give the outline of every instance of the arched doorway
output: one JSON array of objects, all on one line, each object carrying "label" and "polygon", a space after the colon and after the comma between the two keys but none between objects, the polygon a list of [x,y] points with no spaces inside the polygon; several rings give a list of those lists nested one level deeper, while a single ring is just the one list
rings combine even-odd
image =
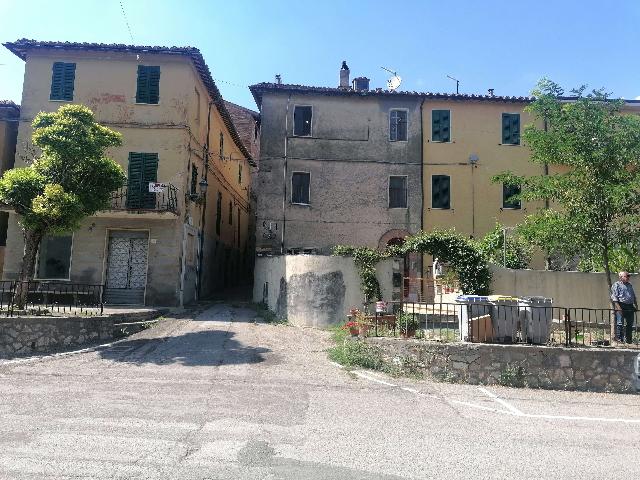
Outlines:
[{"label": "arched doorway", "polygon": [[[398,301],[403,300],[420,301],[423,297],[423,291],[421,275],[422,256],[418,253],[414,252],[410,252],[401,257],[393,260],[392,269],[393,288],[392,293],[392,301]],[[405,238],[411,235],[408,231],[395,229],[387,232],[380,238],[379,245],[379,250],[384,251],[387,247],[394,246],[403,246],[405,242]]]}]

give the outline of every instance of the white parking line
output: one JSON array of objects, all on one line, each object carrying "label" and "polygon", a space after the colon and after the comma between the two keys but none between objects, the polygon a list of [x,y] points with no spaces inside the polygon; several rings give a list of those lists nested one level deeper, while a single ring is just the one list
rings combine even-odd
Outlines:
[{"label": "white parking line", "polygon": [[[415,389],[407,387],[403,387],[374,377],[371,373],[367,372],[352,370],[351,372],[359,377],[376,383],[406,391],[418,396],[433,398],[438,398],[451,405],[453,404],[460,405],[475,409],[482,410],[494,413],[514,416],[524,418],[554,420],[578,421],[634,424],[640,424],[640,419],[609,418],[603,417],[570,416],[564,415],[529,414],[523,412],[484,387],[478,387],[479,390],[506,408],[507,410],[489,407],[468,402],[450,399],[444,396],[425,394]],[[344,368],[341,365],[335,364],[341,368]]]},{"label": "white parking line", "polygon": [[523,416],[525,414],[504,400],[500,398],[492,392],[482,387],[478,387],[479,390],[503,406],[508,410],[515,415],[519,416]]}]

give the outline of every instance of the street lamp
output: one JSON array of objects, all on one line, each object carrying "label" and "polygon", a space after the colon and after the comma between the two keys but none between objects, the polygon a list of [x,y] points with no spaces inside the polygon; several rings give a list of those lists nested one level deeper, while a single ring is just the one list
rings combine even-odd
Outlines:
[{"label": "street lamp", "polygon": [[201,195],[204,197],[206,194],[208,187],[208,183],[206,179],[206,178],[203,177],[199,184]]}]

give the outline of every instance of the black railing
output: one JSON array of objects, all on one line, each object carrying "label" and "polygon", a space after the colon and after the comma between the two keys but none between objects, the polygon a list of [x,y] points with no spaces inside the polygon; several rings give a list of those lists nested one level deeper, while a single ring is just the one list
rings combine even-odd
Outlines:
[{"label": "black railing", "polygon": [[[7,281],[0,281],[0,316],[45,315],[74,315],[87,316],[103,314],[103,285],[34,280],[29,282]],[[17,299],[26,288],[26,302],[21,308]]]},{"label": "black railing", "polygon": [[127,185],[115,191],[112,195],[110,208],[113,210],[125,210],[164,212],[170,212],[178,215],[178,201],[177,188],[170,184],[163,184],[166,186],[159,188],[159,192],[148,192],[148,183],[142,186],[138,185]]},{"label": "black railing", "polygon": [[615,330],[616,320],[615,310],[609,309],[568,308],[545,305],[490,303],[442,303],[388,302],[385,313],[376,313],[375,304],[366,305],[363,312],[352,312],[347,319],[356,322],[360,334],[371,336],[403,336],[443,342],[516,343],[571,346],[606,346],[639,347],[640,341],[639,312],[633,312],[634,321],[628,338],[626,328]]}]

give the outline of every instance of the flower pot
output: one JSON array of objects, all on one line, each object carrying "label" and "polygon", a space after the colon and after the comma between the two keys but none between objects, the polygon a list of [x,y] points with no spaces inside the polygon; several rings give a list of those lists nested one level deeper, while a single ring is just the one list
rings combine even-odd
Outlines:
[{"label": "flower pot", "polygon": [[359,328],[360,330],[359,335],[364,336],[362,337],[366,336],[371,327],[371,325],[365,324],[361,324]]},{"label": "flower pot", "polygon": [[409,329],[405,332],[400,332],[401,337],[406,339],[408,338],[412,338],[415,336],[417,329]]},{"label": "flower pot", "polygon": [[350,326],[349,331],[352,336],[358,336],[359,334],[359,329],[356,327],[351,327]]}]

